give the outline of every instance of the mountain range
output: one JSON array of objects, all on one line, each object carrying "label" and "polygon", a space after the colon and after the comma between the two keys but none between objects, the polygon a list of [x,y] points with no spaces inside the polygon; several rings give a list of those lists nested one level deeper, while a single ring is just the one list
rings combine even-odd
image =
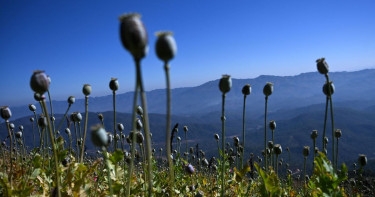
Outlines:
[{"label": "mountain range", "polygon": [[[252,89],[251,94],[246,97],[246,140],[248,152],[259,154],[263,146],[264,134],[264,117],[265,97],[262,90],[267,81],[274,84],[274,92],[268,97],[268,121],[275,120],[277,124],[277,128],[275,132],[275,143],[280,143],[284,148],[289,147],[291,152],[297,157],[302,157],[302,147],[306,145],[313,146],[310,137],[310,132],[315,129],[319,132],[317,147],[321,146],[326,97],[321,90],[326,79],[316,71],[292,76],[276,76],[264,75],[251,79],[232,79],[232,87],[226,98],[226,104],[225,108],[226,114],[227,138],[230,143],[233,136],[242,137],[242,112],[244,98],[241,91],[244,84],[250,84]],[[342,161],[355,160],[360,153],[367,154],[368,158],[375,158],[375,148],[372,144],[375,140],[375,84],[375,68],[350,72],[335,72],[328,74],[335,87],[335,91],[332,97],[333,104],[335,128],[341,129],[343,134],[339,141],[340,150],[339,154]],[[182,125],[187,125],[189,129],[188,136],[189,147],[198,144],[203,149],[215,155],[217,148],[216,142],[212,136],[216,133],[221,134],[221,93],[218,87],[219,79],[194,87],[176,88],[172,90],[172,122],[180,124],[179,136],[184,137]],[[165,140],[166,89],[158,89],[147,92],[148,111],[150,115],[150,124],[155,146],[163,147]],[[105,124],[108,131],[113,131],[113,115],[112,95],[98,97],[89,97],[89,104],[90,114],[89,124],[98,123],[97,114],[102,113],[105,118]],[[116,95],[117,117],[117,122],[122,122],[126,127],[126,131],[130,130],[130,114],[133,101],[133,91]],[[11,121],[17,125],[23,124],[27,130],[31,130],[31,124],[28,118],[32,116],[27,105],[11,108],[13,115]],[[66,110],[68,105],[67,101],[53,101],[53,107],[57,122]],[[79,111],[84,115],[84,99],[76,99],[69,112]],[[331,140],[331,121],[328,115],[327,135]],[[0,132],[1,139],[6,137],[6,132]],[[4,122],[0,126],[0,131],[5,129]],[[93,149],[92,143],[88,139],[88,146]],[[40,115],[40,107],[36,104],[37,108]],[[30,140],[31,133],[26,134]],[[330,154],[330,143],[327,150]],[[181,146],[185,147],[183,140]]]}]

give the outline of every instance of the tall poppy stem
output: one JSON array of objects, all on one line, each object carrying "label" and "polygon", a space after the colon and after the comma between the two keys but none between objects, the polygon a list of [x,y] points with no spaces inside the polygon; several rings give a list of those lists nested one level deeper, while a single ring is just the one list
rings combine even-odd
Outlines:
[{"label": "tall poppy stem", "polygon": [[164,68],[165,73],[166,77],[166,91],[167,97],[166,101],[167,109],[166,114],[167,112],[166,125],[166,141],[167,157],[169,168],[169,184],[170,188],[169,192],[170,196],[172,196],[174,177],[174,173],[173,164],[171,156],[171,141],[169,140],[171,137],[171,133],[169,132],[171,129],[171,92],[170,79],[169,70],[170,68],[167,61],[165,61]]},{"label": "tall poppy stem", "polygon": [[221,175],[221,182],[222,186],[221,187],[221,196],[224,196],[225,192],[225,165],[226,161],[225,148],[225,112],[225,99],[226,95],[224,92],[222,95],[222,114],[221,118],[222,126],[222,148],[221,152],[222,156]]}]

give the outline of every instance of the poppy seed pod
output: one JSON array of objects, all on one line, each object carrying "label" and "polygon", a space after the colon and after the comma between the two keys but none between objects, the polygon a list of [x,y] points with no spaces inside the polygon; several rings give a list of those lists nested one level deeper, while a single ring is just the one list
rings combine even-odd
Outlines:
[{"label": "poppy seed pod", "polygon": [[273,84],[269,82],[267,82],[263,89],[263,92],[266,97],[270,96],[273,92]]},{"label": "poppy seed pod", "polygon": [[336,129],[335,132],[335,136],[336,138],[340,138],[342,136],[342,132],[341,129]]},{"label": "poppy seed pod", "polygon": [[137,132],[136,142],[139,144],[143,143],[144,139],[144,137],[142,133],[141,132]]},{"label": "poppy seed pod", "polygon": [[136,127],[139,132],[143,127],[143,124],[141,120],[138,118],[136,120]]},{"label": "poppy seed pod", "polygon": [[45,71],[37,70],[35,71],[34,71],[31,77],[30,82],[30,86],[33,91],[42,95],[43,94],[49,89],[50,81],[49,77],[43,72]]},{"label": "poppy seed pod", "polygon": [[119,83],[117,79],[118,78],[111,78],[110,82],[109,83],[109,88],[113,91],[117,91],[119,87]]},{"label": "poppy seed pod", "polygon": [[1,118],[3,118],[5,120],[9,120],[11,118],[12,114],[10,108],[7,106],[2,106],[0,109]]},{"label": "poppy seed pod", "polygon": [[308,156],[310,152],[310,147],[308,146],[304,146],[303,150],[303,154],[305,157],[309,157]]},{"label": "poppy seed pod", "polygon": [[109,139],[109,138],[104,128],[99,124],[95,125],[96,126],[91,127],[91,137],[94,145],[100,147],[102,147],[107,146]]},{"label": "poppy seed pod", "polygon": [[23,132],[19,131],[15,133],[16,138],[20,139],[21,137],[22,139],[22,133]]},{"label": "poppy seed pod", "polygon": [[193,174],[195,171],[194,167],[192,166],[194,165],[189,164],[187,166],[186,164],[185,171],[189,174]]},{"label": "poppy seed pod", "polygon": [[234,137],[233,139],[234,141],[234,145],[237,146],[239,145],[239,138],[238,137]]},{"label": "poppy seed pod", "polygon": [[38,120],[38,124],[41,128],[45,128],[47,125],[47,118],[43,116],[40,116]]},{"label": "poppy seed pod", "polygon": [[89,96],[90,95],[92,90],[91,85],[87,84],[84,84],[82,90],[82,91],[85,96]]},{"label": "poppy seed pod", "polygon": [[325,58],[320,58],[316,60],[317,65],[317,69],[319,72],[319,73],[323,74],[327,74],[329,71],[329,67],[325,60]]},{"label": "poppy seed pod", "polygon": [[104,117],[102,113],[99,113],[98,115],[98,119],[101,121],[105,120],[104,119]]},{"label": "poppy seed pod", "polygon": [[181,141],[181,137],[178,136],[177,139],[179,141]]},{"label": "poppy seed pod", "polygon": [[73,96],[69,96],[67,100],[67,101],[70,105],[74,103],[75,101],[75,97]]},{"label": "poppy seed pod", "polygon": [[280,144],[275,144],[273,149],[276,155],[280,155],[282,152],[282,148]]},{"label": "poppy seed pod", "polygon": [[362,154],[359,154],[358,161],[358,162],[362,167],[366,165],[367,163],[367,159],[366,155]]},{"label": "poppy seed pod", "polygon": [[242,90],[242,94],[247,96],[248,95],[252,94],[251,93],[251,88],[250,84],[247,84],[243,86]]},{"label": "poppy seed pod", "polygon": [[219,86],[220,91],[224,94],[225,94],[230,91],[230,90],[232,86],[232,81],[230,75],[222,75],[222,78],[220,79]]},{"label": "poppy seed pod", "polygon": [[30,117],[30,122],[34,122],[34,117]]},{"label": "poppy seed pod", "polygon": [[22,132],[24,129],[23,125],[20,125],[19,128],[20,131]]},{"label": "poppy seed pod", "polygon": [[220,138],[218,134],[215,134],[214,137],[217,142]]},{"label": "poppy seed pod", "polygon": [[29,104],[29,110],[33,112],[37,111],[36,110],[36,106],[32,104]]},{"label": "poppy seed pod", "polygon": [[67,128],[66,127],[65,132],[69,137],[71,134],[71,132],[69,128]]},{"label": "poppy seed pod", "polygon": [[11,130],[14,130],[15,126],[12,122],[11,124],[10,122],[9,127]]},{"label": "poppy seed pod", "polygon": [[318,136],[318,131],[317,130],[313,130],[311,133],[310,137],[313,139],[316,139]]},{"label": "poppy seed pod", "polygon": [[188,127],[186,126],[183,127],[184,132],[187,132],[188,131]]},{"label": "poppy seed pod", "polygon": [[139,116],[142,116],[143,114],[143,108],[142,107],[138,105],[137,108],[137,110],[136,111]]},{"label": "poppy seed pod", "polygon": [[155,45],[156,53],[159,59],[160,59],[166,62],[174,58],[175,55],[177,51],[177,48],[175,40],[172,32],[159,32],[155,35],[157,36],[157,40]]},{"label": "poppy seed pod", "polygon": [[40,100],[41,102],[44,98],[45,100],[45,96],[42,94],[35,92],[34,95],[34,99],[39,102]]},{"label": "poppy seed pod", "polygon": [[118,123],[117,125],[117,129],[120,131],[123,131],[124,129],[124,127],[122,123]]},{"label": "poppy seed pod", "polygon": [[147,54],[148,46],[148,38],[146,30],[144,25],[139,14],[135,13],[132,13],[128,14],[124,14],[119,17],[120,23],[120,37],[123,45],[125,49],[127,49],[132,55],[134,59],[141,59]]},{"label": "poppy seed pod", "polygon": [[273,141],[268,141],[268,147],[270,150],[273,149],[274,146]]},{"label": "poppy seed pod", "polygon": [[[334,92],[335,91],[335,87],[332,81],[328,83],[330,84],[328,85],[327,81],[323,86],[323,93],[327,96],[331,96]],[[330,89],[327,88],[330,86]]]},{"label": "poppy seed pod", "polygon": [[272,131],[276,129],[276,122],[273,120],[272,119],[269,123],[269,127]]},{"label": "poppy seed pod", "polygon": [[329,141],[328,137],[324,137],[324,143],[327,144],[328,144]]}]

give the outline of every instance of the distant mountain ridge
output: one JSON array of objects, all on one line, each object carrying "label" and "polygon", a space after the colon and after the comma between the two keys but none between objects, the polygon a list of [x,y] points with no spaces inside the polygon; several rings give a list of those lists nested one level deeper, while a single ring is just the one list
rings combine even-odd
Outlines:
[{"label": "distant mountain ridge", "polygon": [[[317,72],[310,72],[292,76],[274,76],[264,75],[251,79],[232,79],[233,85],[231,90],[227,95],[227,104],[226,109],[229,111],[236,111],[241,108],[243,100],[243,96],[241,92],[242,87],[247,83],[251,85],[252,91],[247,100],[248,110],[252,115],[256,115],[262,112],[264,100],[264,96],[262,90],[267,81],[274,83],[274,92],[269,99],[269,109],[272,111],[301,107],[325,102],[325,96],[322,92],[322,87],[325,82],[325,77]],[[333,82],[335,86],[335,92],[333,96],[333,102],[338,103],[356,102],[356,108],[375,108],[375,93],[374,89],[375,85],[375,69],[368,69],[364,70],[349,72],[336,72],[330,73],[330,78]],[[219,77],[217,80],[210,81],[198,86],[172,89],[172,113],[175,115],[184,115],[188,116],[196,114],[203,114],[218,111],[220,111],[221,101],[221,94],[218,88]],[[165,89],[157,89],[147,92],[148,106],[149,113],[155,113],[164,114],[166,110]],[[112,110],[112,95],[97,97],[89,97],[89,110],[92,112],[102,112]],[[129,92],[116,95],[116,103],[118,112],[130,113],[132,104],[133,92]],[[27,106],[11,107],[14,118],[32,115]],[[64,113],[68,105],[66,101],[53,101],[54,113]],[[76,103],[73,104],[70,111],[84,111],[84,99],[76,99]]]}]

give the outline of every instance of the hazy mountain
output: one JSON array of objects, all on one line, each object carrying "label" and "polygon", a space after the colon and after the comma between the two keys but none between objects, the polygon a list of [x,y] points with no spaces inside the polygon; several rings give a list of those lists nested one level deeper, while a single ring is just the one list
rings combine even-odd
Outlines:
[{"label": "hazy mountain", "polygon": [[[262,90],[267,81],[274,83],[274,92],[269,99],[269,110],[272,111],[302,107],[325,102],[325,96],[322,92],[322,87],[325,82],[325,78],[317,72],[312,72],[293,76],[273,76],[263,75],[253,79],[232,79],[233,85],[231,91],[227,94],[226,109],[228,112],[242,110],[243,97],[241,90],[244,85],[248,83],[252,88],[252,92],[247,99],[247,107],[248,113],[253,116],[258,116],[263,114],[264,102],[264,96]],[[375,91],[373,91],[375,84],[375,69],[369,69],[353,72],[335,72],[330,74],[330,78],[333,82],[336,88],[333,97],[334,103],[340,104],[346,106],[349,102],[355,109],[364,109],[375,105]],[[194,87],[178,88],[172,90],[172,110],[174,115],[184,115],[189,116],[197,114],[204,114],[221,110],[221,93],[218,88],[218,83],[219,79]],[[165,89],[158,89],[147,92],[148,105],[149,113],[155,113],[164,114],[166,110],[165,97],[166,92]],[[109,111],[113,109],[112,102],[112,95],[98,97],[89,97],[89,110],[93,112],[98,112]],[[118,112],[130,113],[133,100],[133,92],[129,92],[122,94],[118,94],[116,98],[117,108]],[[12,107],[13,118],[33,115],[26,106]],[[64,113],[67,108],[67,101],[53,101],[54,113]],[[84,112],[84,99],[76,99],[76,103],[72,105],[70,112],[75,111]]]},{"label": "hazy mountain", "polygon": [[[322,87],[325,82],[325,77],[316,72],[290,76],[268,76],[264,75],[253,79],[233,79],[233,86],[226,98],[226,125],[228,142],[232,142],[232,136],[242,136],[242,117],[243,97],[241,90],[246,83],[251,84],[252,92],[246,99],[246,132],[247,152],[253,152],[258,155],[263,148],[264,126],[264,106],[265,100],[262,90],[266,82],[272,82],[274,86],[274,93],[268,98],[269,108],[268,120],[274,120],[278,123],[275,133],[275,142],[282,144],[283,148],[289,147],[293,156],[297,158],[302,157],[302,146],[307,145],[312,146],[312,141],[309,134],[313,129],[317,129],[319,133],[317,144],[320,149],[322,143],[324,114],[326,97],[322,92]],[[338,72],[329,74],[335,86],[335,92],[333,96],[333,102],[335,127],[342,129],[343,137],[339,140],[340,152],[340,160],[355,160],[359,153],[367,154],[369,158],[375,157],[375,149],[373,145],[375,138],[375,93],[374,89],[375,85],[375,68],[352,72]],[[178,88],[172,90],[172,100],[173,112],[172,123],[180,123],[180,129],[178,134],[183,140],[181,146],[183,152],[185,146],[183,128],[184,124],[189,127],[188,138],[188,147],[199,144],[201,148],[211,154],[216,154],[217,144],[213,137],[215,133],[221,134],[221,94],[218,87],[219,79],[208,82],[196,87]],[[160,89],[147,92],[151,131],[153,135],[154,147],[165,147],[165,90]],[[90,114],[89,119],[89,126],[98,123],[97,113],[102,112],[105,118],[105,124],[107,131],[113,131],[112,95],[100,97],[90,98],[89,103]],[[130,132],[130,109],[132,105],[133,93],[129,92],[117,95],[117,122],[123,122],[126,128],[125,133]],[[13,115],[11,121],[17,126],[21,124],[25,126],[25,134],[28,146],[32,144],[32,125],[29,119],[32,115],[26,104],[25,106],[11,108]],[[67,107],[67,101],[54,101],[53,105],[56,116],[57,123],[60,120]],[[84,112],[84,100],[78,98],[68,113],[75,111]],[[0,136],[3,140],[7,135],[3,121],[0,127]],[[328,116],[326,135],[331,139],[331,131],[330,116]],[[89,150],[95,150],[90,140],[87,140]],[[59,129],[64,137],[65,122],[64,127]],[[332,144],[328,144],[328,152],[330,153]],[[272,133],[268,131],[268,138]]]}]

